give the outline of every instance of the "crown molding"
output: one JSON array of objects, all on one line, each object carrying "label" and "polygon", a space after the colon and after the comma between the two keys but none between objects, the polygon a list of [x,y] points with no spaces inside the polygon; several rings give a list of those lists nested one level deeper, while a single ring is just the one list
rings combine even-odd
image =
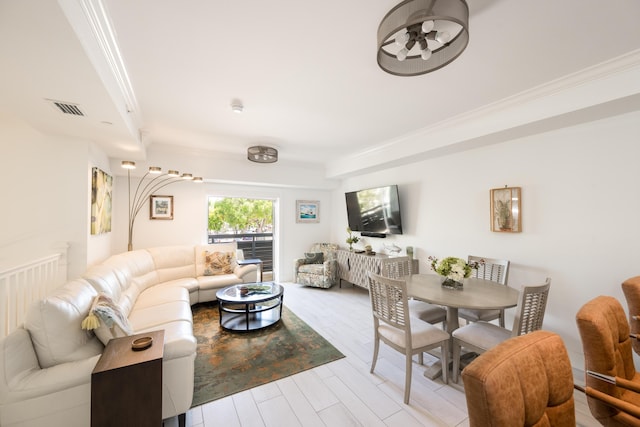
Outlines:
[{"label": "crown molding", "polygon": [[397,166],[490,144],[506,141],[505,137],[513,139],[561,127],[564,118],[568,126],[579,121],[578,112],[584,111],[584,120],[596,120],[599,115],[605,117],[639,109],[637,99],[640,94],[640,49],[527,90],[501,100],[401,136],[370,148],[332,161],[327,167],[327,177],[332,178],[344,177]]}]

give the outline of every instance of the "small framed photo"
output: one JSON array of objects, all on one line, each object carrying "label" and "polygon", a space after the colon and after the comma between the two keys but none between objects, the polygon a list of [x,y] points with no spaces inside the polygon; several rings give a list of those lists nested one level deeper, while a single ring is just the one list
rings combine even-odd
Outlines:
[{"label": "small framed photo", "polygon": [[301,223],[319,223],[319,207],[320,203],[319,201],[301,200],[296,200],[296,222]]},{"label": "small framed photo", "polygon": [[506,187],[490,190],[491,227],[491,230],[495,232],[521,232],[521,187]]},{"label": "small framed photo", "polygon": [[173,196],[161,196],[151,195],[150,198],[150,219],[159,220],[173,220],[174,211]]}]

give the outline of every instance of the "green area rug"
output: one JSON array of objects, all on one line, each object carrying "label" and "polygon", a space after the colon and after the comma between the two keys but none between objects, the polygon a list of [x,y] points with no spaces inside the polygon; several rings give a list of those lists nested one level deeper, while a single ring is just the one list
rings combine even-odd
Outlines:
[{"label": "green area rug", "polygon": [[198,342],[195,369],[194,394],[192,406],[196,406],[263,384],[345,357],[337,349],[288,309],[284,307],[281,322],[259,331],[243,332],[229,332],[219,327],[219,316],[217,302],[196,304],[192,307],[194,322],[194,333]]}]

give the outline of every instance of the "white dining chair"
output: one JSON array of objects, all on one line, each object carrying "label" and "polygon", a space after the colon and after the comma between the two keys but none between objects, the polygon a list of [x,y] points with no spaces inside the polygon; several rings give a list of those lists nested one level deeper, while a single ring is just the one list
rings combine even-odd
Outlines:
[{"label": "white dining chair", "polygon": [[452,380],[457,383],[460,364],[461,348],[465,348],[479,354],[483,353],[504,341],[512,337],[523,335],[541,329],[546,308],[551,279],[547,278],[544,284],[539,285],[525,286],[521,289],[517,308],[512,329],[507,329],[494,324],[482,321],[474,322],[459,328],[452,332],[452,349],[453,367]]},{"label": "white dining chair", "polygon": [[[404,404],[409,404],[412,371],[413,355],[418,353],[421,364],[423,352],[439,347],[440,349],[443,366],[448,366],[449,341],[450,337],[448,333],[428,323],[415,318],[409,314],[406,281],[388,278],[369,272],[368,276],[370,297],[374,324],[374,350],[370,372],[373,373],[377,362],[380,341],[406,356]],[[442,375],[443,382],[448,383],[448,376],[446,368]]]},{"label": "white dining chair", "polygon": [[[472,269],[472,277],[493,281],[503,285],[507,285],[510,261],[476,256],[469,255],[468,260],[468,264],[477,263],[478,268]],[[461,308],[459,311],[459,316],[469,322],[485,321],[487,322],[498,319],[500,327],[505,327],[504,314],[504,309],[477,309]]]},{"label": "white dining chair", "polygon": [[[433,324],[441,323],[444,331],[446,328],[446,309],[438,305],[409,298],[409,310],[411,315],[423,321]],[[401,257],[391,257],[383,260],[381,264],[381,276],[397,279],[402,279],[402,277],[413,274],[413,259],[407,256]]]}]

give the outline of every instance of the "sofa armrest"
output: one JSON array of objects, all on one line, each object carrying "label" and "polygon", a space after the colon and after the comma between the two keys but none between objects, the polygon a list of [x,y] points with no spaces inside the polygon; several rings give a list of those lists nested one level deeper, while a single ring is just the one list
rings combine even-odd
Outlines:
[{"label": "sofa armrest", "polygon": [[17,381],[10,385],[9,390],[10,394],[14,396],[20,396],[19,400],[27,399],[52,393],[84,384],[90,384],[92,372],[101,355],[97,355],[90,358],[78,361],[65,363],[53,366],[48,368],[31,370],[24,373]]},{"label": "sofa armrest", "polygon": [[255,282],[257,279],[257,273],[258,267],[254,264],[241,265],[243,266],[238,265],[234,270],[234,274],[241,279],[244,283]]},{"label": "sofa armrest", "polygon": [[45,395],[91,382],[91,374],[100,356],[98,355],[77,361],[58,364],[41,370],[35,355],[29,333],[24,329],[20,328],[3,339],[0,345],[0,401],[5,402],[19,401]]}]

